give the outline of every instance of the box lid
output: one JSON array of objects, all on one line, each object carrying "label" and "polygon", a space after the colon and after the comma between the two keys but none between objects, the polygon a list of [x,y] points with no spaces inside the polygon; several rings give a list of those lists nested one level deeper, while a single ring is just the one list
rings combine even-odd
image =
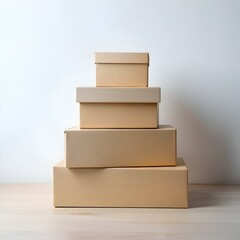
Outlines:
[{"label": "box lid", "polygon": [[160,88],[158,87],[145,87],[141,88],[137,87],[128,88],[120,87],[79,87],[78,86],[77,91],[76,101],[82,103],[138,103],[156,103],[160,102]]},{"label": "box lid", "polygon": [[111,64],[120,63],[137,64],[135,63],[142,64],[149,64],[149,53],[128,53],[120,52],[122,53],[112,52],[96,52],[95,55],[95,63],[102,64],[100,63],[105,63]]},{"label": "box lid", "polygon": [[[105,170],[103,171],[113,170],[120,171],[128,169],[129,171],[133,170],[134,171],[138,170],[153,171],[161,170],[165,171],[166,170],[177,171],[181,170],[182,171],[188,171],[187,165],[183,159],[184,158],[177,158],[177,165],[173,167],[171,166],[152,167],[121,167],[115,168],[108,167],[110,168],[104,168]],[[66,167],[66,163],[65,160],[62,160],[53,167],[56,168],[64,168]],[[90,172],[93,169],[89,169]]]}]

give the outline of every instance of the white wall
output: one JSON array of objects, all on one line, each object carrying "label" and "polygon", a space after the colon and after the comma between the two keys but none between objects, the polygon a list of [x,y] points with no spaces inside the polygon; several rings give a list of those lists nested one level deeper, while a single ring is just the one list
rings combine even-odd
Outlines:
[{"label": "white wall", "polygon": [[160,106],[160,122],[175,125],[178,130],[178,155],[184,157],[189,167],[190,183],[240,183],[240,115],[239,111],[240,91],[240,1],[201,0],[197,1],[171,0],[89,0],[83,1],[71,0],[52,0],[26,1],[0,0],[0,7],[0,182],[50,182],[52,178],[52,166],[63,158],[63,130],[78,123],[78,107],[75,101],[75,86],[95,86],[95,69],[93,51],[149,51],[151,56],[150,75],[150,86],[162,86],[162,102]]}]

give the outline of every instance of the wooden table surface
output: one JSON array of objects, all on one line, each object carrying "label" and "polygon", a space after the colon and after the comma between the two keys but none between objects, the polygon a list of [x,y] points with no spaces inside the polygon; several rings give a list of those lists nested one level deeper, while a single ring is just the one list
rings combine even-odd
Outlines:
[{"label": "wooden table surface", "polygon": [[52,185],[48,184],[0,184],[0,240],[11,239],[29,239],[33,240],[44,239],[57,240],[74,239],[133,239],[142,240],[171,239],[180,240],[192,239],[206,240],[215,239],[220,240],[225,239],[229,240],[233,239],[240,240],[240,185],[189,185],[189,197],[190,209],[149,209],[145,208],[141,209],[131,208],[59,208],[55,209],[52,205]]}]

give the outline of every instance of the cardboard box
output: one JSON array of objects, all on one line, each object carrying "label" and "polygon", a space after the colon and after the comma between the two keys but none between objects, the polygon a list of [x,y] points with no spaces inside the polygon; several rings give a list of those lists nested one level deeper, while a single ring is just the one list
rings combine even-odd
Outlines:
[{"label": "cardboard box", "polygon": [[96,86],[99,87],[148,87],[148,75],[149,57],[149,53],[109,53],[99,52],[95,53],[96,73]]},{"label": "cardboard box", "polygon": [[112,167],[121,167],[154,166],[176,166],[176,129],[170,126],[162,125],[155,129],[81,129],[77,127],[72,128],[65,131],[65,154],[66,166],[69,168],[89,168]]},{"label": "cardboard box", "polygon": [[153,167],[121,168],[86,169],[70,169],[65,167],[65,163],[63,161],[56,165],[53,170],[54,178],[54,206],[57,207],[150,207],[183,208],[188,208],[188,173],[186,165],[182,159],[178,159],[178,164],[174,167]]},{"label": "cardboard box", "polygon": [[80,127],[83,128],[157,128],[158,124],[158,104],[160,101],[160,88],[155,87],[149,88],[93,88],[79,87],[77,90],[77,100],[80,104]]}]

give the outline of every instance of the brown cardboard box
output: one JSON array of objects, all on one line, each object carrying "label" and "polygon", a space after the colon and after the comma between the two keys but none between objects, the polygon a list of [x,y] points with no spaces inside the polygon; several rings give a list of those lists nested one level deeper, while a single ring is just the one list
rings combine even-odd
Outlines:
[{"label": "brown cardboard box", "polygon": [[66,166],[69,168],[88,168],[111,167],[120,167],[155,166],[176,166],[176,129],[170,126],[162,125],[155,129],[81,129],[77,127],[72,128],[65,131],[65,154]]},{"label": "brown cardboard box", "polygon": [[53,170],[54,176],[54,206],[57,207],[155,207],[188,208],[188,174],[186,165],[182,159],[178,159],[177,167],[158,167],[114,168],[92,169],[70,169],[65,167],[65,163],[63,161],[56,165]]},{"label": "brown cardboard box", "polygon": [[160,101],[160,88],[155,87],[147,88],[109,88],[79,87],[77,90],[77,100],[80,104],[80,127],[83,128],[156,128],[158,124],[158,104]]},{"label": "brown cardboard box", "polygon": [[149,53],[113,53],[99,52],[95,53],[96,73],[96,86],[99,87],[148,87],[148,75],[149,57]]}]

